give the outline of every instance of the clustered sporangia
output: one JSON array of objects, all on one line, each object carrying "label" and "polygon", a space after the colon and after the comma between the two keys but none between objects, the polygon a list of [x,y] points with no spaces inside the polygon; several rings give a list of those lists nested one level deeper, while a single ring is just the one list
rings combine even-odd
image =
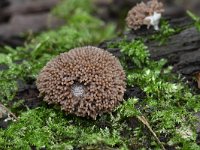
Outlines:
[{"label": "clustered sporangia", "polygon": [[117,58],[110,53],[102,49],[90,46],[86,47],[76,48],[61,54],[54,59],[47,63],[47,64],[41,71],[37,79],[36,85],[40,92],[40,95],[44,95],[44,100],[50,104],[59,104],[62,110],[66,111],[69,114],[74,114],[78,116],[89,116],[96,120],[97,116],[107,112],[111,112],[117,106],[122,102],[126,84],[125,83],[125,74],[121,65]]},{"label": "clustered sporangia", "polygon": [[156,30],[160,29],[158,27],[159,21],[161,17],[161,14],[164,12],[163,3],[157,1],[159,0],[151,0],[146,3],[142,2],[138,4],[129,11],[127,16],[126,20],[128,27],[135,30],[139,29],[142,25],[147,25],[147,27],[148,29],[151,25],[155,27],[153,28]]}]

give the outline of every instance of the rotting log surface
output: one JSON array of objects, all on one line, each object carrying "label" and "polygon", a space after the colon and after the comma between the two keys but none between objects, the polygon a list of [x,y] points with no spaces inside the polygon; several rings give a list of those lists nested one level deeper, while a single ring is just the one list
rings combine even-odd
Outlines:
[{"label": "rotting log surface", "polygon": [[50,14],[50,10],[61,0],[7,0],[0,0],[0,46],[9,45],[14,47],[16,46],[23,45],[25,39],[20,37],[22,34],[31,32],[32,33],[38,33],[42,31],[50,28],[51,29],[59,26],[63,24],[65,22],[64,21],[55,17]]},{"label": "rotting log surface", "polygon": [[[184,30],[183,30],[179,33],[172,36],[167,39],[166,43],[162,45],[157,41],[146,38],[150,35],[155,34],[155,31],[151,30],[142,29],[138,31],[131,31],[124,34],[126,35],[128,40],[130,41],[139,37],[141,37],[144,39],[145,43],[148,47],[150,54],[151,59],[156,60],[158,60],[164,58],[168,60],[168,65],[172,65],[173,66],[176,73],[180,73],[184,75],[192,75],[197,72],[200,72],[200,32],[197,31],[195,27],[192,27],[186,28],[191,22],[190,18],[185,17],[181,17],[183,18],[175,18],[170,20],[170,25],[171,23],[172,27],[176,26],[185,28]],[[99,46],[106,49],[110,52],[114,54],[115,56],[120,57],[121,55],[120,50],[118,49],[107,48],[109,43],[114,43],[122,40],[124,38],[118,38],[113,40],[102,43]]]},{"label": "rotting log surface", "polygon": [[194,73],[200,71],[200,33],[193,27],[192,27],[182,31],[182,32],[173,36],[169,38],[166,44],[159,46],[158,42],[152,41],[147,42],[146,44],[148,45],[152,59],[158,60],[162,58],[166,58],[168,60],[169,64],[174,66],[175,71],[185,75],[189,75]]}]

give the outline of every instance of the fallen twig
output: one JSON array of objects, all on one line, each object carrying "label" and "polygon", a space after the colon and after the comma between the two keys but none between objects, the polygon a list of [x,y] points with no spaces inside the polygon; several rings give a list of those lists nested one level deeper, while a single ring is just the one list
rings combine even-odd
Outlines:
[{"label": "fallen twig", "polygon": [[156,134],[151,127],[147,120],[144,116],[137,116],[138,120],[142,122],[149,130],[153,135],[157,142],[160,146],[162,149],[163,150],[167,150],[165,148],[159,139]]}]

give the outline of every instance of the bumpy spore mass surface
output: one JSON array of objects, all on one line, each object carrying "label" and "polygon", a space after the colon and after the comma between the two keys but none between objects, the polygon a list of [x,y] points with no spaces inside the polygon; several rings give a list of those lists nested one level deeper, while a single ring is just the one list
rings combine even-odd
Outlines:
[{"label": "bumpy spore mass surface", "polygon": [[158,13],[162,13],[164,12],[164,8],[163,3],[159,2],[157,1],[159,0],[151,0],[146,3],[142,2],[133,7],[128,13],[126,20],[128,27],[135,30],[139,29],[142,25],[147,25],[149,29],[150,25],[150,20],[145,20],[146,17],[151,16],[152,16],[154,12]]},{"label": "bumpy spore mass surface", "polygon": [[89,116],[96,120],[96,116],[106,112],[110,112],[123,100],[123,96],[125,91],[125,74],[121,65],[117,58],[108,52],[102,49],[90,46],[86,47],[78,48],[73,49],[68,52],[61,54],[54,59],[47,63],[47,64],[41,71],[37,79],[36,84],[40,92],[40,94],[44,96],[44,100],[50,104],[59,104],[63,110],[70,114],[74,114],[78,116]]}]

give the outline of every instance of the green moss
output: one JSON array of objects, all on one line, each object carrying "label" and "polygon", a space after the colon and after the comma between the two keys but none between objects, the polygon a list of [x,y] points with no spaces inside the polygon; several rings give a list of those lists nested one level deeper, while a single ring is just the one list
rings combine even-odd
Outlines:
[{"label": "green moss", "polygon": [[[197,147],[196,142],[195,118],[194,115],[196,112],[200,110],[200,105],[199,101],[200,95],[196,95],[192,93],[192,92],[187,85],[184,85],[180,79],[171,73],[170,68],[164,68],[166,61],[161,60],[157,62],[153,61],[149,61],[145,66],[144,64],[142,69],[137,69],[129,71],[127,75],[128,83],[131,86],[138,86],[146,93],[146,97],[143,101],[139,103],[140,112],[147,117],[150,122],[151,126],[153,127],[155,132],[160,136],[164,134],[169,140],[171,142],[175,145],[181,145],[187,146],[184,144],[190,142],[191,146]],[[182,134],[186,134],[186,131],[190,132],[191,136],[186,137]]]},{"label": "green moss", "polygon": [[174,35],[180,32],[181,30],[182,32],[182,28],[178,27],[174,28],[172,28],[168,22],[164,20],[161,20],[161,25],[160,29],[158,33],[151,36],[150,39],[153,40],[158,41],[160,46],[161,45],[162,45],[166,43],[170,36],[171,37],[173,35]]},{"label": "green moss", "polygon": [[126,62],[122,62],[123,64],[127,62],[125,61],[132,61],[132,63],[134,63],[137,67],[141,68],[144,64],[148,63],[149,59],[148,56],[150,55],[148,51],[147,52],[147,47],[145,46],[143,41],[141,40],[137,40],[133,41],[128,44],[127,43],[126,41],[122,40],[121,42],[112,44],[109,45],[109,48],[119,48],[122,54],[122,58],[121,59]]},{"label": "green moss", "polygon": [[[200,103],[198,102],[200,95],[194,95],[187,86],[181,82],[179,78],[172,74],[170,68],[162,68],[167,61],[161,60],[156,62],[149,59],[147,47],[143,45],[141,41],[136,40],[132,42],[121,42],[114,46],[125,50],[125,58],[134,57],[138,59],[142,67],[138,66],[135,62],[135,69],[127,70],[127,81],[130,86],[138,86],[146,93],[146,97],[142,100],[137,98],[131,98],[118,107],[113,114],[100,116],[97,121],[71,116],[67,116],[55,108],[50,109],[45,106],[22,113],[18,121],[11,124],[8,129],[0,131],[0,148],[12,149],[10,148],[21,149],[29,149],[33,146],[39,149],[43,147],[50,149],[60,149],[87,148],[98,148],[103,147],[106,149],[112,148],[117,149],[144,148],[145,143],[149,143],[149,146],[153,148],[159,148],[159,146],[151,134],[147,132],[144,132],[144,127],[142,123],[138,123],[136,128],[130,128],[127,121],[133,117],[144,116],[149,120],[149,123],[158,137],[164,136],[166,137],[164,145],[172,145],[176,148],[191,149],[199,148],[195,142],[196,138],[194,113],[200,110]],[[135,55],[136,54],[128,51],[132,51],[136,47],[141,49],[141,54]],[[186,136],[186,132],[192,135]],[[149,60],[144,62],[143,60]],[[104,127],[101,126],[103,123]]]},{"label": "green moss", "polygon": [[37,147],[38,149],[44,147],[48,149],[61,148],[63,147],[69,149],[76,147],[84,147],[90,145],[100,145],[104,144],[112,147],[118,144],[123,144],[123,141],[119,135],[118,131],[113,129],[111,130],[108,128],[99,128],[92,122],[85,119],[84,120],[79,118],[67,117],[59,110],[57,111],[54,109],[49,109],[42,107],[23,113],[18,121],[10,126],[7,130],[0,132],[0,149],[11,149],[9,148],[17,149],[31,149],[31,145]]},{"label": "green moss", "polygon": [[53,14],[57,15],[55,16],[60,16],[62,18],[66,19],[67,22],[71,16],[73,16],[72,14],[76,13],[76,11],[83,11],[87,13],[92,13],[94,8],[92,4],[92,0],[81,0],[83,1],[77,0],[65,0],[61,1],[59,5],[52,10]]},{"label": "green moss", "polygon": [[199,31],[200,33],[200,17],[196,15],[190,11],[188,9],[187,14],[193,19],[194,23],[193,25],[196,27],[197,31]]}]

